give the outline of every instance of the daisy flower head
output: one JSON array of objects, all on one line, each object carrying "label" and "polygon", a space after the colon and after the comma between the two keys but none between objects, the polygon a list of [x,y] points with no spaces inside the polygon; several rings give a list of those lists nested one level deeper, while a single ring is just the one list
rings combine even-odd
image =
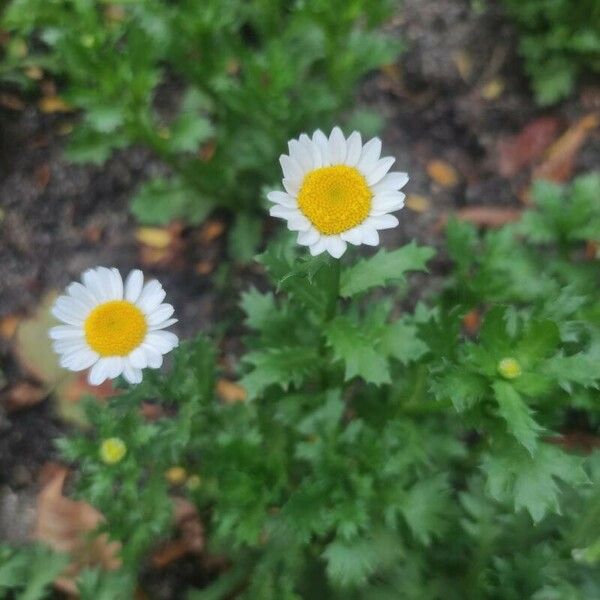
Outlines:
[{"label": "daisy flower head", "polygon": [[170,304],[163,303],[166,294],[159,282],[154,280],[145,283],[141,270],[132,270],[124,282],[118,270],[114,268],[96,267],[83,272],[82,282],[71,283],[66,289],[66,294],[59,297],[52,308],[52,314],[64,324],[50,328],[49,333],[54,349],[60,356],[60,366],[73,371],[81,371],[90,368],[88,380],[91,385],[100,385],[105,379],[113,379],[122,374],[127,381],[133,384],[141,382],[143,368],[159,368],[163,361],[163,356],[178,345],[177,335],[163,330],[178,321],[172,317],[174,310]]},{"label": "daisy flower head", "polygon": [[298,232],[298,243],[309,247],[310,253],[314,256],[326,251],[335,258],[341,257],[349,244],[375,246],[379,244],[378,230],[393,228],[398,225],[398,218],[390,213],[403,208],[405,195],[399,191],[408,181],[407,173],[389,171],[395,161],[393,157],[381,157],[381,139],[374,138],[363,144],[360,133],[354,132],[346,139],[339,127],[335,127],[327,138],[319,129],[310,138],[306,133],[288,142],[289,153],[280,156],[285,192],[273,191],[266,197],[275,204],[270,209],[271,216],[286,219],[289,230]]}]

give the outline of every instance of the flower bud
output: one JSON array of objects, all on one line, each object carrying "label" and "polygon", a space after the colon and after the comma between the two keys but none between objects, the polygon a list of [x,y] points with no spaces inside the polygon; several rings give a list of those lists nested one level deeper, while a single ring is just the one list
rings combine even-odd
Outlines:
[{"label": "flower bud", "polygon": [[120,462],[124,457],[127,451],[127,448],[124,442],[120,438],[114,437],[103,440],[99,452],[101,460],[106,464],[111,465]]},{"label": "flower bud", "polygon": [[520,365],[518,361],[510,356],[499,361],[497,369],[501,376],[507,379],[514,379],[518,377],[522,374],[522,370]]}]

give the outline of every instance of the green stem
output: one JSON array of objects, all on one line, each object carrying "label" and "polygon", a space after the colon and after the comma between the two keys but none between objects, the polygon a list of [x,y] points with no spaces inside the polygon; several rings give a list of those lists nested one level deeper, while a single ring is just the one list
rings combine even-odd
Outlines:
[{"label": "green stem", "polygon": [[324,324],[332,320],[336,313],[340,290],[340,285],[341,265],[339,259],[330,259],[329,268],[331,272],[331,277],[328,298],[324,318]]}]

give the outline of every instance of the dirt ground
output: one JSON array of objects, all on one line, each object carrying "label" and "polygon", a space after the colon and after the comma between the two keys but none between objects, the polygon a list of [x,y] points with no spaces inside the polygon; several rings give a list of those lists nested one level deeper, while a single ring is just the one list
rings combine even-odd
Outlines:
[{"label": "dirt ground", "polygon": [[[520,196],[531,175],[525,170],[507,178],[499,172],[499,140],[513,135],[538,116],[551,115],[566,127],[591,111],[600,109],[600,88],[587,81],[571,99],[555,107],[543,110],[535,106],[516,51],[516,34],[493,1],[482,15],[473,13],[468,0],[405,0],[401,17],[390,26],[404,40],[407,49],[398,63],[367,79],[359,94],[359,101],[377,109],[387,119],[383,136],[385,153],[396,156],[398,167],[412,176],[406,190],[414,199],[400,214],[401,227],[385,233],[384,242],[393,247],[414,239],[441,247],[440,219],[448,212],[470,206],[523,207]],[[22,110],[0,109],[0,317],[31,312],[47,290],[59,290],[89,266],[106,265],[125,270],[141,264],[140,246],[135,234],[137,226],[128,212],[128,201],[142,181],[165,170],[146,150],[135,148],[120,152],[101,168],[68,164],[61,154],[67,137],[63,133],[74,116],[41,114],[33,101]],[[54,456],[52,440],[66,431],[66,426],[54,416],[50,399],[28,409],[6,415],[0,404],[0,539],[22,540],[28,524],[40,466]],[[223,235],[207,241],[201,227],[181,231],[181,248],[176,262],[144,270],[162,281],[180,319],[176,332],[187,337],[198,331],[208,331],[223,309],[215,275],[219,264],[227,259]],[[150,573],[146,579],[153,598],[174,598],[175,579],[190,581],[191,566],[182,563],[169,578]],[[600,135],[597,130],[591,134],[576,156],[575,173],[600,166]],[[0,338],[0,367],[9,381],[22,377],[7,340]],[[457,179],[452,185],[440,184],[440,176],[432,176],[432,160],[451,166]],[[256,277],[249,269],[237,270],[233,286],[238,290],[247,286],[248,277]],[[209,273],[197,266],[208,261],[213,265]],[[441,260],[436,269],[445,268]]]}]

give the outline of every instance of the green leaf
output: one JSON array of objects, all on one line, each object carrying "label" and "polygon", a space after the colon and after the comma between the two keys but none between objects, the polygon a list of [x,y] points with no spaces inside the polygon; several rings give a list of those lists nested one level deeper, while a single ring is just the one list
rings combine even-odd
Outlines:
[{"label": "green leaf", "polygon": [[327,560],[327,574],[334,584],[345,587],[352,587],[364,584],[369,576],[375,571],[378,561],[378,552],[369,540],[360,539],[352,543],[335,540],[329,544],[323,553],[323,557]]},{"label": "green leaf", "polygon": [[212,203],[187,186],[185,182],[176,176],[169,179],[157,178],[143,184],[133,199],[131,209],[134,216],[142,223],[152,225],[159,225],[166,224],[175,219],[181,218],[193,223],[198,223],[204,220],[212,208]]},{"label": "green leaf", "polygon": [[245,322],[247,326],[259,330],[263,328],[268,322],[276,308],[274,296],[270,292],[263,294],[254,288],[252,288],[246,292],[242,293],[240,305],[246,314]]},{"label": "green leaf", "polygon": [[171,124],[169,128],[170,132],[170,136],[168,140],[168,146],[171,151],[180,152],[194,152],[198,150],[199,145],[213,135],[214,130],[209,120],[199,115],[192,113],[183,113],[176,118]]},{"label": "green leaf", "polygon": [[388,361],[384,353],[375,349],[371,340],[352,322],[348,318],[340,316],[329,323],[326,328],[325,333],[328,343],[332,347],[335,360],[342,360],[345,365],[345,377],[347,381],[356,376],[362,377],[365,381],[378,385],[384,383],[391,383]]},{"label": "green leaf", "polygon": [[374,287],[386,285],[393,281],[402,281],[406,272],[411,271],[424,271],[427,261],[431,259],[435,252],[431,247],[418,247],[415,242],[390,252],[382,249],[372,257],[364,259],[342,272],[341,281],[341,295],[346,298],[366,291]]},{"label": "green leaf", "polygon": [[516,355],[525,367],[553,353],[560,342],[560,337],[559,330],[556,324],[551,321],[533,321],[528,326],[522,338],[516,346]]},{"label": "green leaf", "polygon": [[420,480],[409,489],[402,501],[401,507],[402,513],[408,525],[417,539],[423,544],[428,545],[433,535],[442,533],[444,518],[448,516],[449,485],[445,474],[440,474],[429,478]]},{"label": "green leaf", "polygon": [[556,447],[548,444],[541,444],[533,456],[520,447],[508,445],[493,447],[491,452],[484,457],[482,467],[487,476],[487,489],[493,498],[501,502],[509,501],[514,503],[515,510],[526,509],[536,523],[541,521],[548,512],[560,513],[558,480],[573,485],[582,485],[588,480],[582,467],[583,459],[570,455]]},{"label": "green leaf", "polygon": [[446,367],[445,372],[431,382],[431,386],[437,400],[441,401],[450,399],[456,411],[462,412],[471,408],[483,399],[488,392],[488,387],[485,379],[477,374],[466,371],[461,367]]},{"label": "green leaf", "polygon": [[253,259],[262,240],[263,220],[247,213],[239,213],[236,217],[233,227],[230,230],[228,236],[228,247],[232,258],[236,261],[242,263],[247,263]]},{"label": "green leaf", "polygon": [[246,390],[250,398],[254,398],[271,385],[278,385],[286,391],[292,383],[298,387],[308,375],[315,371],[320,362],[316,349],[305,347],[286,347],[275,349],[263,350],[251,352],[244,357],[244,361],[254,366],[253,370],[242,378],[240,383]]},{"label": "green leaf", "polygon": [[508,430],[528,451],[529,453],[533,455],[537,447],[538,436],[542,429],[531,416],[532,412],[510,382],[496,381],[493,385],[494,392],[499,408],[499,415],[506,421]]},{"label": "green leaf", "polygon": [[389,324],[383,326],[384,328],[379,348],[384,354],[395,358],[404,364],[416,361],[422,357],[429,349],[426,343],[418,337],[416,326],[405,323],[401,319]]}]

